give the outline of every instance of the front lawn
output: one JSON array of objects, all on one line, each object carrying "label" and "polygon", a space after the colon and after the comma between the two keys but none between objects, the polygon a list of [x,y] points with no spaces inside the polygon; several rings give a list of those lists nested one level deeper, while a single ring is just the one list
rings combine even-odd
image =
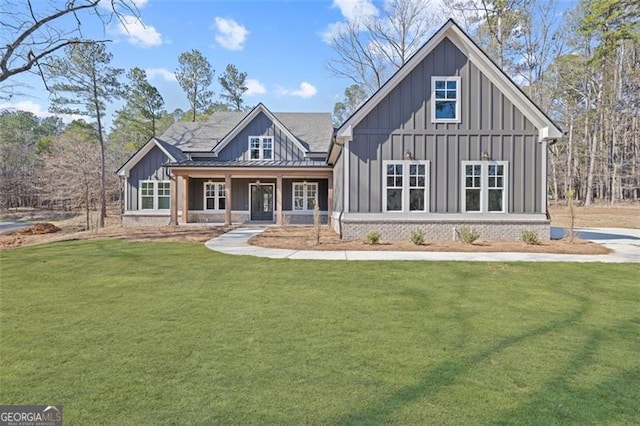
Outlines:
[{"label": "front lawn", "polygon": [[215,253],[196,243],[143,243],[103,240],[59,243],[0,252],[0,404],[62,404],[65,424],[544,424],[640,424],[640,265],[297,261],[228,256]]}]

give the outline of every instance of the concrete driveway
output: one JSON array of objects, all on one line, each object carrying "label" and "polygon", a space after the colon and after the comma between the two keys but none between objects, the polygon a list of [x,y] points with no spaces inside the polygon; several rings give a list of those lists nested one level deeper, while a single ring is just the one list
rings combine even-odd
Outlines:
[{"label": "concrete driveway", "polygon": [[[604,255],[587,255],[538,253],[442,252],[394,251],[323,251],[282,249],[266,248],[249,245],[248,240],[253,236],[263,232],[265,228],[238,228],[204,243],[207,248],[222,253],[236,255],[244,255],[273,258],[341,260],[415,260],[438,261],[491,261],[504,262],[513,261],[536,262],[594,262],[617,263],[640,263],[640,230],[612,228],[581,228],[576,230],[581,238],[596,242],[610,248],[614,252]],[[555,237],[563,228],[555,228]]]}]

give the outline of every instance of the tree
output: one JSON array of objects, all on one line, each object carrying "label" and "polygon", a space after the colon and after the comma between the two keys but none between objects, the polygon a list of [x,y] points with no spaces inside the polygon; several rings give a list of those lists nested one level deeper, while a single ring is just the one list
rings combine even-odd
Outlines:
[{"label": "tree", "polygon": [[102,176],[96,165],[102,158],[100,146],[96,143],[98,136],[94,127],[82,121],[75,121],[69,125],[68,129],[61,135],[55,138],[44,160],[44,171],[42,183],[43,190],[49,199],[63,205],[84,206],[87,229],[91,229],[91,222],[90,211],[96,207],[96,201],[100,200]]},{"label": "tree", "polygon": [[218,79],[223,91],[220,96],[233,111],[241,111],[244,109],[243,104],[243,95],[248,89],[246,85],[247,72],[239,72],[237,68],[232,64],[228,64],[223,75]]},{"label": "tree", "polygon": [[58,113],[77,114],[90,117],[96,120],[96,136],[99,142],[100,152],[100,213],[98,217],[98,226],[103,228],[106,215],[106,171],[105,140],[103,128],[103,120],[107,103],[122,96],[122,91],[119,79],[124,70],[109,67],[112,57],[106,50],[104,43],[84,44],[69,46],[65,49],[67,57],[50,61],[50,68],[55,82],[51,87],[54,94],[51,110]]},{"label": "tree", "polygon": [[522,11],[528,8],[532,0],[461,0],[453,3],[452,8],[463,14],[466,20],[475,30],[475,40],[492,59],[508,74],[513,76],[515,72],[514,67],[516,63],[513,59],[513,52],[518,50],[518,43],[523,22],[523,15]]},{"label": "tree", "polygon": [[192,120],[195,123],[198,110],[204,110],[210,104],[213,93],[209,89],[213,79],[214,71],[206,58],[197,49],[193,49],[189,52],[184,52],[178,57],[179,65],[176,71],[176,77],[181,87],[187,96],[192,112]]},{"label": "tree", "polygon": [[0,209],[25,206],[34,207],[44,200],[38,189],[38,178],[41,174],[41,155],[47,148],[48,143],[51,137],[59,133],[62,126],[60,119],[52,117],[40,119],[29,112],[21,111],[1,111],[0,116]]},{"label": "tree", "polygon": [[[119,19],[126,13],[138,17],[135,0],[112,0],[108,2],[97,0],[68,0],[55,7],[55,2],[35,2],[31,0],[5,0],[0,7],[0,69],[0,84],[19,74],[32,71],[35,66],[46,84],[46,77],[41,67],[42,61],[54,56],[68,46],[95,43],[96,40],[84,37],[82,26],[94,26],[98,24],[103,26],[115,17]],[[7,92],[7,86],[4,90],[0,90],[0,96]]]},{"label": "tree", "polygon": [[338,127],[360,107],[367,97],[365,92],[359,85],[355,84],[346,88],[344,94],[345,95],[343,101],[337,102],[334,107],[333,116],[333,122],[335,127]]},{"label": "tree", "polygon": [[424,42],[434,27],[435,19],[427,0],[390,0],[385,3],[380,17],[369,17],[347,23],[338,28],[335,33],[330,36],[329,43],[337,56],[327,62],[327,67],[336,76],[350,79],[368,93],[372,92],[380,88],[390,75],[403,65]]},{"label": "tree", "polygon": [[146,72],[139,68],[135,67],[126,74],[129,80],[129,84],[125,86],[125,95],[126,103],[123,109],[119,111],[117,120],[131,121],[133,125],[142,135],[143,139],[147,140],[156,135],[156,123],[166,112],[164,109],[164,101],[157,88],[150,84],[147,79]]}]

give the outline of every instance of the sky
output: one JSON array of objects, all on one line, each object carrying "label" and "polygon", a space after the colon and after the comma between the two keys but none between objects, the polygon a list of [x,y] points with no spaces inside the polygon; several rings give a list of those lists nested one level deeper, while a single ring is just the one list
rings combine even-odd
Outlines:
[{"label": "sky", "polygon": [[[136,3],[139,18],[128,12],[123,13],[123,22],[115,20],[104,25],[93,16],[82,16],[84,35],[99,39],[109,39],[108,49],[113,55],[112,66],[126,70],[136,67],[146,70],[149,82],[157,87],[164,99],[166,110],[189,109],[188,102],[174,76],[180,53],[196,48],[207,58],[215,72],[215,81],[212,87],[217,100],[221,90],[217,81],[227,64],[234,64],[239,70],[247,73],[246,105],[252,106],[262,102],[273,112],[332,112],[335,103],[343,99],[345,88],[352,84],[350,80],[334,76],[327,68],[327,61],[336,57],[326,37],[343,23],[366,16],[379,15],[384,0],[123,0]],[[39,116],[47,116],[50,96],[39,77],[22,73],[12,81],[31,86],[8,99],[0,99],[0,109],[18,109],[30,111]],[[65,0],[31,0],[41,16],[55,4],[58,8]],[[441,10],[448,0],[423,0],[432,10]],[[110,106],[107,112],[107,128],[111,125],[115,111],[121,106],[122,102]],[[439,11],[441,18],[437,28],[449,18],[448,14]],[[563,7],[574,0],[557,0]],[[73,28],[75,22],[67,21],[61,24]],[[15,1],[25,4],[23,0],[2,0],[10,4]]]},{"label": "sky", "polygon": [[[124,17],[124,22],[110,22],[104,31],[93,17],[86,19],[83,31],[88,35],[112,40],[107,47],[113,55],[112,65],[127,70],[133,67],[144,68],[151,84],[157,87],[164,99],[166,109],[171,112],[176,108],[189,109],[188,103],[174,76],[180,53],[196,48],[207,58],[215,72],[215,82],[212,87],[217,98],[220,93],[220,87],[217,81],[227,64],[235,64],[239,70],[247,73],[246,105],[254,105],[261,102],[274,112],[332,112],[334,104],[343,98],[345,88],[352,83],[348,79],[334,77],[325,66],[334,53],[326,41],[328,32],[340,23],[364,15],[377,14],[382,1],[373,0],[134,0],[139,10],[139,19],[130,14]],[[15,95],[8,99],[0,100],[0,109],[20,109],[30,111],[39,116],[47,115],[50,95],[36,76],[20,75],[16,81],[32,86],[27,95]],[[48,7],[47,0],[34,0],[36,6]],[[118,108],[117,104],[109,108],[110,116]]]}]

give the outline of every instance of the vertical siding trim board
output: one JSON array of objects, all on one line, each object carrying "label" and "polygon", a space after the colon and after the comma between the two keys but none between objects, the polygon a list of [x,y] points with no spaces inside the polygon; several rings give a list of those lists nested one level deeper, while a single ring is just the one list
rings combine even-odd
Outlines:
[{"label": "vertical siding trim board", "polygon": [[344,144],[343,150],[344,150],[343,154],[344,180],[344,199],[343,206],[346,213],[350,212],[350,142],[352,141],[348,140]]},{"label": "vertical siding trim board", "polygon": [[547,173],[548,163],[547,165],[548,157],[548,143],[546,140],[542,140],[541,143],[542,153],[541,151],[542,158],[541,175],[539,179],[541,183],[540,206],[541,212],[546,213],[547,209],[547,196],[548,188]]}]

